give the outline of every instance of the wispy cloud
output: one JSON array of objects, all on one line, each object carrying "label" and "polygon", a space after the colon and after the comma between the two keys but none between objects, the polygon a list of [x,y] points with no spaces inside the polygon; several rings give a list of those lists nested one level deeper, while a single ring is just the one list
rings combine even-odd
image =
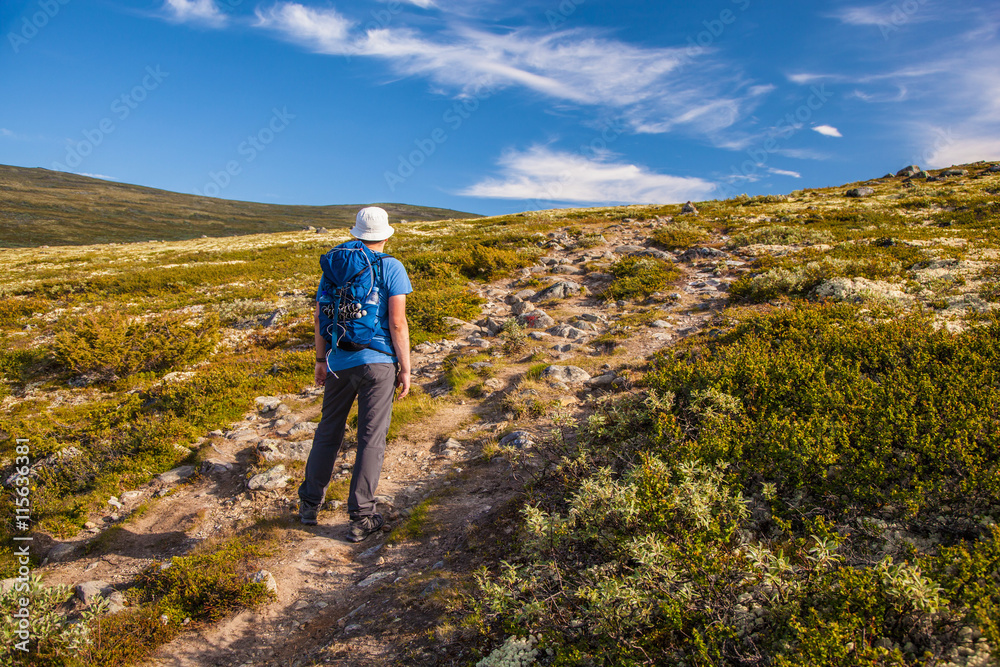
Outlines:
[{"label": "wispy cloud", "polygon": [[839,138],[843,136],[837,128],[830,125],[824,125],[826,124],[813,127],[812,130],[822,135],[830,137],[837,137]]},{"label": "wispy cloud", "polygon": [[768,168],[768,172],[775,175],[786,176],[794,178],[801,178],[801,173],[794,171],[790,170],[786,170],[770,167],[772,168]]},{"label": "wispy cloud", "polygon": [[173,20],[180,22],[191,22],[200,23],[214,27],[222,27],[227,23],[227,19],[217,6],[215,0],[165,0],[164,9]]},{"label": "wispy cloud", "polygon": [[488,178],[463,190],[460,194],[473,197],[564,202],[599,203],[667,203],[703,199],[715,189],[715,185],[700,178],[675,176],[657,173],[638,165],[614,161],[608,155],[591,158],[578,154],[553,150],[546,146],[535,145],[524,151],[510,150],[499,159],[501,174],[500,178]]},{"label": "wispy cloud", "polygon": [[289,1],[257,10],[257,26],[275,32],[290,41],[320,54],[363,56],[386,60],[398,74],[426,77],[445,90],[467,93],[487,79],[497,88],[520,87],[567,104],[602,106],[619,110],[636,132],[661,133],[679,129],[708,134],[730,126],[772,88],[765,86],[747,87],[732,70],[708,63],[692,63],[682,48],[646,48],[603,37],[593,31],[580,29],[562,31],[519,29],[496,32],[444,20],[444,29],[433,35],[410,28],[389,27],[365,31],[333,8],[313,8]]}]

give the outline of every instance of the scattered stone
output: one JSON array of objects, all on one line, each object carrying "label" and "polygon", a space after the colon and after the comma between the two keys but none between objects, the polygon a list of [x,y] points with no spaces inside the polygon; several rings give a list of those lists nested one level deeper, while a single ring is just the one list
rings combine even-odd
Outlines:
[{"label": "scattered stone", "polygon": [[535,295],[535,291],[530,289],[524,289],[514,293],[513,296],[517,298],[522,300],[526,300]]},{"label": "scattered stone", "polygon": [[500,446],[505,447],[509,446],[519,449],[523,449],[536,444],[531,440],[529,432],[522,430],[518,430],[510,433],[501,438],[499,442]]},{"label": "scattered stone", "polygon": [[277,595],[278,589],[276,581],[272,573],[262,569],[251,575],[250,580],[255,583],[265,583],[267,590]]},{"label": "scattered stone", "polygon": [[274,326],[287,314],[287,310],[283,308],[278,308],[267,315],[262,324],[262,328],[270,328]]},{"label": "scattered stone", "polygon": [[446,325],[453,328],[471,327],[472,325],[470,323],[460,319],[448,316],[442,317],[442,322]]},{"label": "scattered stone", "polygon": [[536,309],[517,316],[518,323],[529,328],[547,328],[556,324],[555,320],[540,309]]},{"label": "scattered stone", "polygon": [[250,490],[272,490],[286,487],[289,477],[285,473],[285,469],[284,465],[280,464],[262,473],[254,476],[249,480],[247,485]]},{"label": "scattered stone", "polygon": [[614,253],[628,255],[642,253],[647,249],[643,246],[633,245],[621,245],[614,248]]},{"label": "scattered stone", "polygon": [[365,559],[370,558],[376,554],[384,545],[384,543],[380,543],[373,546],[360,553],[357,558],[361,559]]},{"label": "scattered stone", "polygon": [[561,353],[566,353],[570,352],[579,346],[569,343],[561,344],[554,345],[551,349]]},{"label": "scattered stone", "polygon": [[328,230],[324,227],[320,227],[315,230],[315,233],[320,234],[324,234],[328,233]]},{"label": "scattered stone", "polygon": [[220,459],[210,458],[202,462],[201,468],[201,472],[207,474],[215,474],[227,472],[233,470],[233,464]]},{"label": "scattered stone", "polygon": [[968,175],[968,171],[964,169],[953,169],[946,169],[939,172],[939,176],[946,177],[953,177],[966,176]]},{"label": "scattered stone", "polygon": [[108,499],[107,504],[116,509],[123,509],[124,505],[119,501],[117,497],[113,496]]},{"label": "scattered stone", "polygon": [[896,177],[911,177],[916,175],[922,171],[920,167],[916,165],[910,165],[900,170],[896,173]]},{"label": "scattered stone", "polygon": [[552,299],[562,299],[582,293],[585,289],[576,282],[568,281],[558,281],[540,291],[531,297],[532,301],[537,302]]},{"label": "scattered stone", "polygon": [[190,477],[195,474],[195,470],[194,466],[187,465],[189,466],[181,466],[157,475],[156,479],[164,484],[175,484]]},{"label": "scattered stone", "polygon": [[562,275],[580,275],[585,273],[585,270],[581,268],[569,265],[561,265],[553,268],[550,273]]},{"label": "scattered stone", "polygon": [[195,376],[195,372],[174,371],[165,375],[160,379],[165,383],[179,382]]},{"label": "scattered stone", "polygon": [[699,259],[728,257],[727,253],[716,248],[704,247],[691,247],[679,256],[680,261],[691,262]]},{"label": "scattered stone", "polygon": [[255,404],[259,413],[263,415],[274,412],[281,403],[281,399],[273,396],[259,396],[255,398]]},{"label": "scattered stone", "polygon": [[104,596],[106,590],[110,588],[108,582],[101,580],[94,580],[77,584],[74,588],[74,592],[77,598],[82,601],[85,605],[90,606],[95,602],[99,596]]},{"label": "scattered stone", "polygon": [[851,189],[845,192],[845,196],[855,198],[861,198],[873,196],[875,192],[873,188],[867,187],[860,187]]},{"label": "scattered stone", "polygon": [[657,319],[650,323],[650,326],[654,328],[663,328],[663,329],[672,327],[670,323],[666,321],[661,319]]},{"label": "scattered stone", "polygon": [[996,173],[1000,172],[1000,164],[996,165],[993,165],[985,170],[989,173]]},{"label": "scattered stone", "polygon": [[527,301],[520,301],[513,304],[511,309],[512,315],[518,316],[528,312],[535,309],[535,306],[531,303]]},{"label": "scattered stone", "polygon": [[315,422],[306,421],[297,423],[288,430],[288,436],[294,439],[300,439],[311,436],[319,425]]},{"label": "scattered stone", "polygon": [[546,368],[542,373],[543,377],[564,382],[569,385],[578,384],[585,382],[591,378],[590,374],[578,367],[574,366],[565,366],[553,365]]},{"label": "scattered stone", "polygon": [[362,626],[359,624],[350,624],[345,627],[344,630],[345,633],[349,633],[356,632],[362,630]]},{"label": "scattered stone", "polygon": [[600,315],[592,313],[583,313],[579,315],[578,314],[577,319],[595,323],[600,322],[606,321],[606,318]]},{"label": "scattered stone", "polygon": [[602,375],[592,378],[585,383],[589,386],[600,388],[611,386],[618,376],[612,371],[608,371]]},{"label": "scattered stone", "polygon": [[574,325],[577,329],[586,332],[597,332],[599,329],[595,323],[581,319],[576,321]]},{"label": "scattered stone", "polygon": [[577,339],[586,336],[585,332],[573,326],[566,324],[562,324],[548,329],[547,332],[554,336],[563,337],[561,338]]},{"label": "scattered stone", "polygon": [[489,378],[484,382],[484,386],[489,389],[493,391],[498,391],[504,387],[503,381],[498,378]]},{"label": "scattered stone", "polygon": [[139,498],[143,495],[142,491],[136,490],[130,490],[132,491],[127,491],[122,494],[121,497],[122,502],[130,502]]},{"label": "scattered stone", "polygon": [[683,206],[681,210],[681,214],[693,214],[698,215],[698,209],[691,203],[693,202],[687,201]]},{"label": "scattered stone", "polygon": [[378,571],[370,575],[358,583],[356,587],[366,588],[376,583],[381,580],[394,575],[396,571],[387,570],[382,571]]}]

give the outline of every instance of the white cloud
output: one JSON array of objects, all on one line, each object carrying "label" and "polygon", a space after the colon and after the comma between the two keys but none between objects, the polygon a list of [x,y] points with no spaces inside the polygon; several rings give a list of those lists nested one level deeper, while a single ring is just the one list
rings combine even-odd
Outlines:
[{"label": "white cloud", "polygon": [[215,27],[220,27],[226,23],[226,17],[219,9],[214,0],[165,0],[164,8],[174,20],[182,22],[194,22],[206,24]]},{"label": "white cloud", "polygon": [[602,37],[589,30],[542,31],[523,29],[496,32],[444,21],[445,28],[434,36],[409,28],[388,27],[364,31],[333,9],[316,9],[292,2],[282,2],[257,11],[257,26],[277,33],[286,39],[321,54],[366,56],[386,60],[400,74],[426,77],[444,89],[468,95],[488,84],[490,88],[521,87],[565,103],[602,106],[620,110],[635,132],[661,133],[679,129],[709,134],[729,127],[774,87],[766,86],[744,86],[732,69],[693,60],[680,48],[645,48]]},{"label": "white cloud", "polygon": [[835,18],[848,25],[884,25],[889,23],[892,18],[892,8],[887,9],[881,6],[871,6],[867,7],[855,7],[843,8],[830,16]]},{"label": "white cloud", "polygon": [[955,137],[949,131],[937,129],[934,139],[929,140],[923,155],[919,156],[916,162],[925,164],[930,168],[940,168],[986,160],[994,161],[1000,159],[1000,136],[995,133],[986,136],[964,135]]},{"label": "white cloud", "polygon": [[767,172],[777,175],[786,176],[796,178],[801,178],[801,173],[794,171],[781,169],[770,167]]},{"label": "white cloud", "polygon": [[837,128],[830,125],[826,125],[824,124],[810,128],[814,131],[822,135],[830,137],[837,137],[839,138],[843,136]]},{"label": "white cloud", "polygon": [[113,177],[101,174],[81,172],[73,172],[79,175],[103,180],[112,181],[118,181],[114,178]]},{"label": "white cloud", "polygon": [[488,178],[463,190],[460,194],[472,197],[588,203],[667,203],[703,199],[716,188],[714,184],[696,177],[681,177],[657,173],[637,165],[612,161],[608,155],[590,158],[577,154],[552,150],[545,146],[534,146],[524,151],[509,150],[499,160],[502,174],[501,178]]}]

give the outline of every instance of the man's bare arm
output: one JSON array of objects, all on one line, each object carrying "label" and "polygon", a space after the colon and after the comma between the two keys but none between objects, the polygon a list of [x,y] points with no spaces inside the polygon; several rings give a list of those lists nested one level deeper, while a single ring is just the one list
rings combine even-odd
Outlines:
[{"label": "man's bare arm", "polygon": [[396,386],[400,387],[400,393],[398,398],[403,398],[409,393],[410,385],[410,340],[405,310],[406,306],[406,294],[391,296],[388,301],[388,309],[389,327],[393,348],[399,362],[399,369],[396,380]]}]

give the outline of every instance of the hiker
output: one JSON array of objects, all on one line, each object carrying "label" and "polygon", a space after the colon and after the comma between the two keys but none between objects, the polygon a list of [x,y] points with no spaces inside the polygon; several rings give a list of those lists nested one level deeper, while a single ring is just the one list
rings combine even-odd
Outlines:
[{"label": "hiker", "polygon": [[[346,539],[358,543],[382,528],[384,520],[376,511],[375,495],[381,471],[395,390],[399,390],[398,399],[408,395],[410,387],[409,328],[405,313],[406,295],[413,291],[406,270],[398,260],[381,252],[394,232],[385,209],[367,206],[358,212],[351,233],[354,239],[334,248],[320,259],[324,277],[320,283],[314,320],[316,353],[315,382],[325,388],[321,420],[316,430],[305,470],[305,478],[298,491],[300,522],[315,526],[343,440],[348,414],[356,397],[358,401],[357,454],[351,478],[348,500],[350,527]],[[363,292],[360,297],[348,295],[339,281]]]}]

